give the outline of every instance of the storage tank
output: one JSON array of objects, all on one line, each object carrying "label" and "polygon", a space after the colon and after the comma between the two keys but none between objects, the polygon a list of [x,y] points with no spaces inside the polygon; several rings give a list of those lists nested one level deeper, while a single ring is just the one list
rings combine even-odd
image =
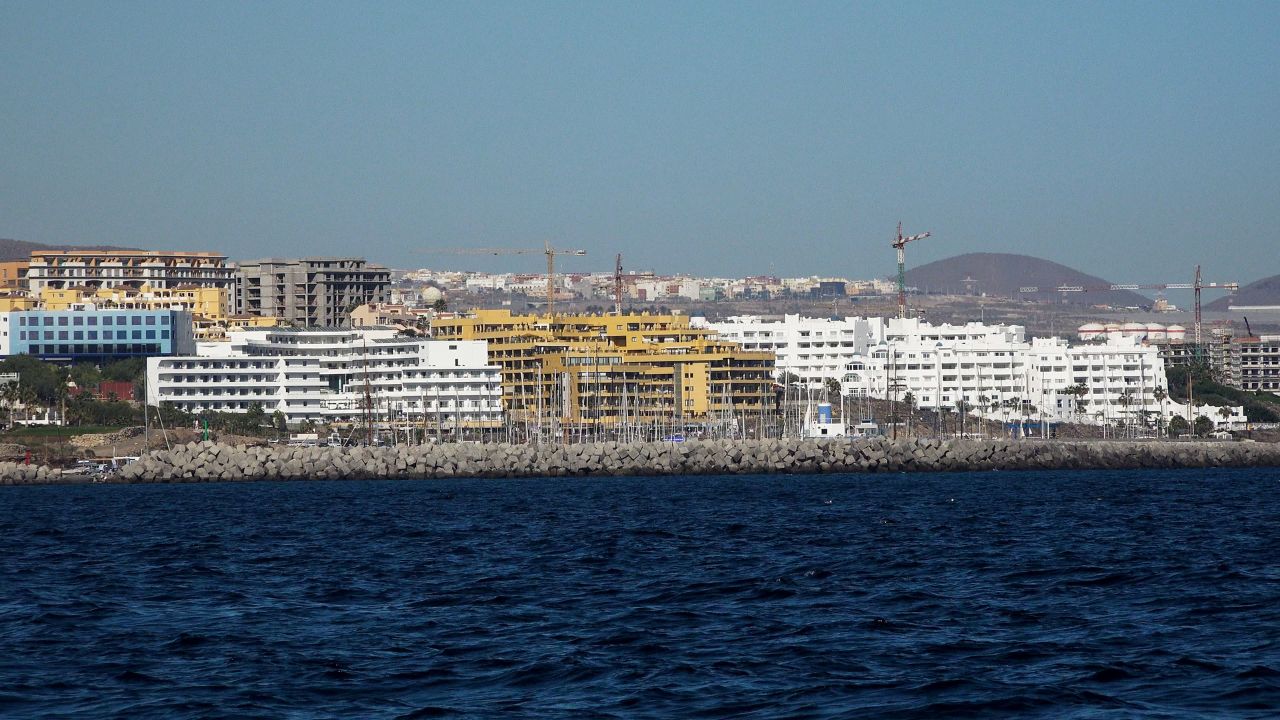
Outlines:
[{"label": "storage tank", "polygon": [[1159,323],[1150,323],[1146,325],[1147,331],[1147,339],[1154,341],[1162,341],[1167,338],[1167,334],[1165,326]]},{"label": "storage tank", "polygon": [[1185,340],[1186,334],[1186,328],[1183,326],[1175,324],[1167,326],[1166,330],[1167,340],[1174,342],[1181,342]]},{"label": "storage tank", "polygon": [[420,296],[425,304],[430,305],[444,299],[444,293],[439,288],[432,286],[427,286],[422,289]]},{"label": "storage tank", "polygon": [[1095,340],[1102,336],[1105,332],[1105,326],[1100,323],[1092,322],[1081,325],[1078,329],[1078,338],[1083,341]]},{"label": "storage tank", "polygon": [[1129,322],[1121,325],[1121,334],[1125,337],[1140,338],[1145,337],[1147,330],[1146,323]]}]

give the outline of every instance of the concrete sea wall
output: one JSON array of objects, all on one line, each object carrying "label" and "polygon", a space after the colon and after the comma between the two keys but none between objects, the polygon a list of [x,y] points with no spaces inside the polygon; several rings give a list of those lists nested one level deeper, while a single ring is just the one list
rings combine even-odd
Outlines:
[{"label": "concrete sea wall", "polygon": [[[1280,466],[1280,444],[1236,442],[1084,442],[912,439],[895,441],[879,438],[868,440],[790,440],[694,441],[682,443],[602,443],[571,445],[441,444],[406,447],[250,447],[201,442],[149,453],[107,479],[122,482],[187,482],[279,479],[306,480],[349,478],[423,478],[666,475],[867,472],[944,472],[994,470],[1159,468]],[[27,484],[86,481],[50,468],[0,462],[0,484]]]}]

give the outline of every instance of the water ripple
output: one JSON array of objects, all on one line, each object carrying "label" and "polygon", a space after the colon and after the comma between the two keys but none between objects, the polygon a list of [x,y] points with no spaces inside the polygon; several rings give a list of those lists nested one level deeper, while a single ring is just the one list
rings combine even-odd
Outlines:
[{"label": "water ripple", "polygon": [[1280,505],[1270,470],[793,477],[575,479],[3,488],[0,500],[0,716],[166,718],[319,716],[361,718],[491,717],[916,718],[962,715],[1006,717],[1271,717],[1280,703],[1280,543]]}]

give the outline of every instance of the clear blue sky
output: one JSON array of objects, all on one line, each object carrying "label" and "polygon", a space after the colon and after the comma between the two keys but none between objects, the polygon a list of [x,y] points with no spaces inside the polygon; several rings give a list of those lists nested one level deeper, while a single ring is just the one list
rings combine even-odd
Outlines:
[{"label": "clear blue sky", "polygon": [[910,232],[932,230],[935,238],[910,247],[910,265],[971,251],[1020,252],[1056,260],[1116,281],[1163,282],[1188,278],[1195,262],[1204,263],[1207,280],[1245,281],[1280,272],[1280,3],[790,3],[627,3],[7,2],[0,4],[0,236],[50,243],[98,243],[225,252],[236,258],[307,254],[361,254],[393,266],[467,266],[485,269],[538,269],[539,257],[463,258],[422,253],[432,247],[561,245],[588,249],[589,257],[564,261],[565,269],[608,270],[620,250],[628,267],[725,275],[754,273],[888,275],[894,266],[888,241],[899,218]]}]

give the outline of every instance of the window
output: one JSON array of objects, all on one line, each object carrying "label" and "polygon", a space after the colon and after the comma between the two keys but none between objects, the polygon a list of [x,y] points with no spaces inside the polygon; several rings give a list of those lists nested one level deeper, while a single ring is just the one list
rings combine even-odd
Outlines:
[{"label": "window", "polygon": [[150,315],[146,317],[146,325],[156,325],[156,319],[154,315]]},{"label": "window", "polygon": [[68,331],[63,330],[58,332],[58,340],[68,340]]},{"label": "window", "polygon": [[96,326],[97,324],[98,318],[93,316],[87,317],[87,324],[90,326]]},{"label": "window", "polygon": [[83,317],[79,316],[75,316],[73,320],[73,324],[77,326],[79,326],[83,324]]},{"label": "window", "polygon": [[58,319],[58,326],[68,326],[68,318],[65,316],[59,316]]},{"label": "window", "polygon": [[[156,339],[156,330],[145,330],[146,339],[152,340]],[[136,336],[136,331],[135,334]]]},{"label": "window", "polygon": [[142,317],[136,315],[132,317],[132,325],[141,325],[142,321]]}]

